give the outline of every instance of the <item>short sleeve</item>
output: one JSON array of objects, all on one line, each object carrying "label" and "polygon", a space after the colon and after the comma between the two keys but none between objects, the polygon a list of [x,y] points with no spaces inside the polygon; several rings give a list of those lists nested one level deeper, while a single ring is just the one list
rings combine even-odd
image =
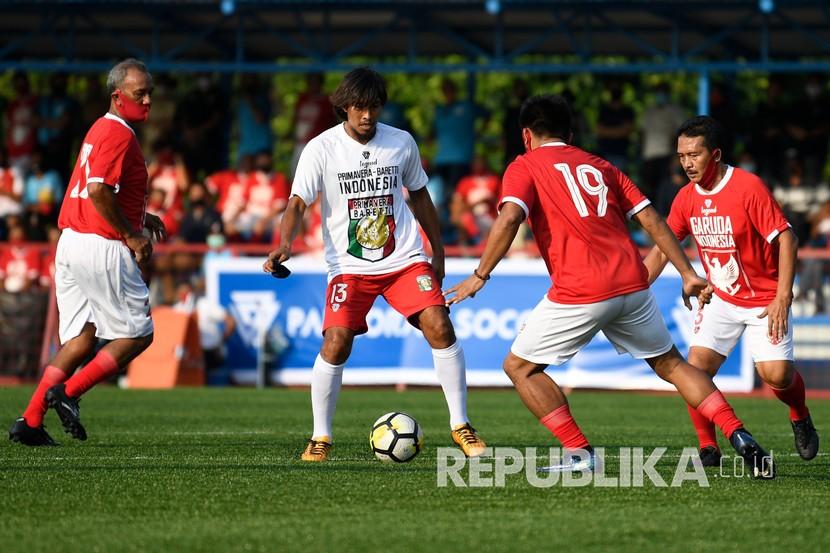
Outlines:
[{"label": "short sleeve", "polygon": [[762,182],[758,181],[753,184],[751,193],[747,195],[746,200],[747,215],[752,225],[769,244],[782,232],[791,226],[772,195]]},{"label": "short sleeve", "polygon": [[403,183],[406,188],[411,191],[419,190],[427,185],[428,178],[422,166],[420,154],[418,147],[413,137],[407,133],[407,158],[403,170]]},{"label": "short sleeve", "polygon": [[605,183],[610,186],[616,183],[616,187],[619,194],[620,207],[629,219],[646,207],[651,203],[627,175],[611,164],[610,169],[613,183]]},{"label": "short sleeve", "polygon": [[532,210],[536,200],[536,189],[530,172],[524,159],[520,157],[509,165],[504,175],[502,182],[502,195],[498,205],[500,209],[503,204],[507,202],[511,202],[515,203],[521,207],[525,213],[525,218],[529,217],[530,211]]},{"label": "short sleeve", "polygon": [[689,219],[685,214],[688,201],[687,189],[682,189],[678,194],[672,204],[666,222],[679,241],[684,240],[690,234]]},{"label": "short sleeve", "polygon": [[[120,182],[124,159],[132,139],[132,134],[122,133],[114,133],[103,138],[100,143],[90,148],[88,163],[87,184],[94,183],[102,183],[113,187]],[[89,145],[84,143],[81,156]]]},{"label": "short sleeve", "polygon": [[324,171],[323,149],[319,140],[313,140],[306,145],[301,154],[297,166],[291,190],[291,194],[299,197],[308,206],[312,204],[322,190]]}]

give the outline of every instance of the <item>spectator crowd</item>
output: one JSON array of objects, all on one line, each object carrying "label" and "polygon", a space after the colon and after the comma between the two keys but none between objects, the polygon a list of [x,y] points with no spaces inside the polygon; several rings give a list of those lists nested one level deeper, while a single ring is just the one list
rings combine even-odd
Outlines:
[{"label": "spectator crowd", "polygon": [[[275,105],[269,79],[250,73],[224,82],[207,73],[179,81],[173,75],[157,75],[150,121],[139,131],[151,178],[148,211],[162,218],[173,243],[202,244],[217,253],[234,244],[273,244],[279,242],[279,222],[289,196],[291,180],[302,149],[312,138],[337,122],[320,74],[306,75],[305,88],[293,102],[289,128],[275,133]],[[0,171],[0,289],[10,292],[48,286],[52,275],[57,216],[74,160],[86,129],[107,110],[109,100],[99,76],[71,77],[64,73],[50,74],[36,91],[26,73],[14,73],[8,97],[2,100]],[[771,77],[748,118],[736,107],[746,101],[728,82],[712,84],[709,95],[710,113],[731,132],[732,146],[724,158],[763,177],[790,220],[801,245],[827,250],[830,237],[830,188],[827,183],[827,156],[830,143],[830,93],[822,75],[808,75],[786,81]],[[520,103],[535,91],[525,79],[515,78],[502,111],[488,110],[461,92],[458,82],[445,77],[441,84],[429,131],[415,136],[433,154],[421,161],[430,177],[429,192],[439,210],[445,242],[472,253],[483,243],[496,216],[501,174],[508,163],[524,151],[517,120]],[[590,93],[602,99],[591,118],[575,109],[573,142],[600,155],[631,175],[665,216],[676,193],[686,182],[675,158],[675,129],[694,112],[681,102],[669,81],[648,89],[611,76]],[[174,304],[178,286],[201,267],[201,255],[182,251],[157,255],[151,269],[158,302]],[[797,301],[807,306],[805,313],[826,310],[827,261],[810,258],[801,264]],[[295,247],[299,251],[318,252],[322,249],[320,209],[318,204],[310,208]],[[410,108],[395,102],[394,93],[381,118],[384,122],[411,131]],[[513,246],[518,254],[534,254],[529,231],[524,231]],[[273,157],[278,141],[291,141],[290,158],[276,164]],[[501,142],[484,141],[480,129],[486,126],[502,130]],[[586,91],[565,91],[578,106]],[[47,252],[32,242],[51,244]]]}]

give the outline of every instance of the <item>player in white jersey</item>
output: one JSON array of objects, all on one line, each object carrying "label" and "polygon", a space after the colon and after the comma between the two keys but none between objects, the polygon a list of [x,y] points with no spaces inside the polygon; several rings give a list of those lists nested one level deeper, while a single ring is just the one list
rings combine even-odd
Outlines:
[{"label": "player in white jersey", "polygon": [[[313,366],[311,391],[314,429],[301,458],[306,461],[326,461],[332,444],[332,420],[341,384],[343,368],[351,352],[354,337],[367,331],[366,317],[376,298],[381,295],[412,324],[421,330],[432,350],[435,369],[449,408],[452,440],[470,457],[483,454],[485,445],[468,422],[466,411],[466,380],[464,355],[454,333],[441,289],[444,272],[444,256],[436,210],[426,189],[427,177],[422,168],[417,145],[409,133],[377,122],[387,98],[385,82],[378,73],[368,68],[358,68],[348,73],[330,98],[342,123],[320,134],[308,143],[299,160],[287,208],[282,219],[280,245],[265,261],[264,271],[274,273],[291,255],[290,247],[307,206],[320,196],[326,261],[330,272],[323,328],[324,341]],[[424,229],[434,252],[431,262],[425,255],[417,224]],[[408,190],[412,208],[407,207],[403,188]]]}]

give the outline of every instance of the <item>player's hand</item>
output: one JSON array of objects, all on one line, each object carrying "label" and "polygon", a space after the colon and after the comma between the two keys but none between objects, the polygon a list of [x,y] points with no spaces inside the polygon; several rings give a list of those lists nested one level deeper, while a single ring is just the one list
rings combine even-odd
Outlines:
[{"label": "player's hand", "polygon": [[140,264],[150,259],[153,249],[151,240],[141,233],[133,233],[126,238],[125,242],[128,248],[134,253],[136,261]]},{"label": "player's hand", "polygon": [[[450,305],[458,303],[468,298],[473,298],[477,292],[484,287],[485,281],[473,275],[464,280],[443,293],[446,299],[445,304],[449,307]],[[451,294],[455,295],[452,297],[447,297]]]},{"label": "player's hand", "polygon": [[157,241],[165,241],[167,238],[167,232],[163,222],[158,216],[146,212],[145,217],[144,226],[150,233],[151,237]]},{"label": "player's hand", "polygon": [[277,265],[281,264],[290,259],[291,255],[290,246],[282,246],[271,252],[263,265],[264,272],[269,273],[273,273],[275,270]]},{"label": "player's hand", "polygon": [[791,298],[782,298],[777,296],[764,310],[757,318],[768,317],[768,338],[776,343],[784,338],[788,332],[788,318],[791,302]]},{"label": "player's hand", "polygon": [[683,301],[688,310],[692,311],[692,305],[690,301],[690,297],[694,296],[699,299],[703,295],[706,288],[710,286],[708,282],[704,279],[695,274],[691,274],[683,277],[682,292]]},{"label": "player's hand", "polygon": [[714,287],[710,284],[700,292],[697,297],[699,306],[700,310],[706,305],[710,303],[713,295],[714,295]]},{"label": "player's hand", "polygon": [[435,275],[438,281],[438,287],[441,287],[443,280],[445,276],[445,260],[443,255],[434,255],[431,262],[432,268]]}]

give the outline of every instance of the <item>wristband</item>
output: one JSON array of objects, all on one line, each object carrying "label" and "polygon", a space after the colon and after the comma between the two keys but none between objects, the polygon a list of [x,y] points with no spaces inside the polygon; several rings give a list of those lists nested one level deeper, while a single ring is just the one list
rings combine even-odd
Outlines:
[{"label": "wristband", "polygon": [[492,277],[489,275],[483,276],[479,274],[477,269],[474,269],[473,274],[476,277],[481,280],[485,282],[489,280]]}]

